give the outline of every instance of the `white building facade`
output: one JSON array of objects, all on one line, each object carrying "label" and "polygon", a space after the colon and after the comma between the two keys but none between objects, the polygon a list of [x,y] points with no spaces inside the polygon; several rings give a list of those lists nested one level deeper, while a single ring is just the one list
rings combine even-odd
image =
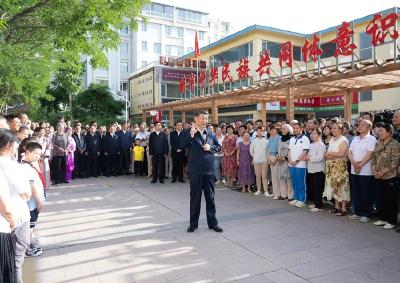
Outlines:
[{"label": "white building facade", "polygon": [[147,18],[145,22],[140,21],[138,27],[138,31],[132,31],[128,28],[125,28],[120,31],[120,37],[121,41],[118,50],[108,50],[107,55],[109,64],[108,67],[100,69],[93,69],[90,64],[88,59],[84,55],[82,58],[86,65],[84,76],[84,83],[87,88],[91,82],[106,83],[112,91],[123,98],[127,97],[128,93],[128,78],[130,73],[138,72],[142,69],[148,68],[153,62],[159,61],[160,56],[175,57],[180,57],[194,51],[195,32],[198,31],[199,46],[201,47],[206,45],[230,34],[232,28],[230,23],[219,19],[211,18],[209,14],[204,12],[186,9],[170,5],[153,2],[144,7],[141,14]]}]

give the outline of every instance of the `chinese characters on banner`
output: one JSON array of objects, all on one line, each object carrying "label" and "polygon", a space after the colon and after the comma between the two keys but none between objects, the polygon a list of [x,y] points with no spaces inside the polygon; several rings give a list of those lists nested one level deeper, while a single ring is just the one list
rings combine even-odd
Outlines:
[{"label": "chinese characters on banner", "polygon": [[233,81],[233,77],[230,74],[230,65],[231,64],[227,63],[223,66],[222,71],[222,79],[224,83],[226,80]]},{"label": "chinese characters on banner", "polygon": [[384,17],[379,13],[375,14],[373,19],[368,25],[366,29],[366,33],[372,36],[372,46],[376,46],[384,43],[387,35],[388,35],[394,40],[399,38],[399,34],[397,30],[395,30],[395,24],[399,16],[395,13],[392,13]]},{"label": "chinese characters on banner", "polygon": [[[180,81],[180,91],[182,92],[188,83],[190,90],[194,90],[196,81],[200,87],[211,86],[218,84],[218,67],[215,66],[209,69],[209,75],[206,74],[206,62],[188,59],[173,59],[160,56],[160,64],[167,65],[190,67],[197,67],[198,64],[202,70],[196,75],[200,76],[196,79],[195,74],[191,73],[184,76]],[[373,18],[366,27],[365,32],[371,36],[371,42],[374,47],[384,43],[387,38],[394,40],[399,39],[399,33],[396,29],[396,25],[399,15],[395,13],[391,13],[383,16],[379,13],[373,16]],[[357,48],[357,46],[354,42],[354,31],[351,24],[347,22],[343,22],[337,29],[337,35],[331,42],[336,44],[336,48],[334,54],[335,57],[342,56],[352,56]],[[320,46],[320,37],[315,34],[312,39],[307,38],[304,43],[301,49],[302,59],[306,63],[311,61],[316,62],[324,53]],[[281,43],[279,57],[279,66],[283,68],[287,67],[292,68],[293,64],[293,42],[289,41]],[[271,61],[269,51],[265,50],[260,56],[256,71],[261,79],[264,74],[270,75],[272,62]],[[236,72],[238,79],[245,79],[250,77],[249,58],[245,57],[240,59]],[[222,65],[221,77],[223,83],[233,81],[233,77],[230,72],[230,64],[226,63]]]},{"label": "chinese characters on banner", "polygon": [[357,47],[352,41],[352,37],[354,33],[354,31],[350,29],[350,24],[346,22],[343,22],[341,26],[338,29],[337,37],[332,41],[330,42],[336,43],[336,49],[334,55],[336,58],[340,55],[348,56],[353,54],[354,49],[358,48]]},{"label": "chinese characters on banner", "polygon": [[292,67],[293,57],[293,43],[289,41],[282,44],[281,45],[280,53],[279,58],[279,65],[282,69],[284,67],[284,63],[287,67]]},{"label": "chinese characters on banner", "polygon": [[270,73],[270,67],[268,67],[272,64],[270,60],[269,51],[267,50],[265,50],[264,54],[261,54],[260,56],[259,65],[257,69],[256,68],[256,73],[257,71],[261,80],[262,75],[265,74],[269,75]]},{"label": "chinese characters on banner", "polygon": [[319,36],[315,35],[314,36],[313,41],[311,44],[308,38],[306,40],[302,48],[303,60],[304,62],[308,62],[309,57],[312,61],[316,62],[319,59],[317,58],[323,54],[323,53],[322,49],[319,46]]}]

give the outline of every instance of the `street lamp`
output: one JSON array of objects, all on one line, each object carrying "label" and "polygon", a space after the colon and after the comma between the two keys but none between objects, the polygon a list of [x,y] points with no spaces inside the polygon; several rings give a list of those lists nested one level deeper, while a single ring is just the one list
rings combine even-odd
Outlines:
[{"label": "street lamp", "polygon": [[125,101],[125,122],[129,121],[128,120],[128,109],[131,105],[130,101],[128,99],[128,92],[125,93],[125,97],[123,97],[117,94],[112,90],[110,88],[110,92],[114,98],[119,99],[121,99]]}]

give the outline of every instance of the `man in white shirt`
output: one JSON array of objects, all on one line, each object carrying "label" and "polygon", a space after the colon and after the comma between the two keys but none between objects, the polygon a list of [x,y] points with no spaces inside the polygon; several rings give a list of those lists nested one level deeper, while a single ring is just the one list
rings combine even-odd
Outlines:
[{"label": "man in white shirt", "polygon": [[290,202],[290,204],[299,207],[304,207],[306,199],[306,170],[307,164],[303,159],[307,154],[310,147],[310,141],[306,136],[302,134],[302,125],[299,123],[294,123],[293,129],[294,133],[294,137],[290,139],[288,156],[289,166],[289,171],[291,176],[293,188],[293,194],[294,200]]},{"label": "man in white shirt", "polygon": [[351,187],[351,198],[354,205],[353,210],[354,214],[348,218],[355,220],[359,220],[363,223],[367,223],[372,215],[373,211],[374,193],[374,181],[371,164],[371,158],[372,158],[376,143],[376,138],[371,135],[370,132],[372,128],[372,123],[368,120],[363,119],[360,123],[358,129],[360,135],[355,137],[352,142],[349,149],[348,156],[351,163],[351,173],[350,177]]}]

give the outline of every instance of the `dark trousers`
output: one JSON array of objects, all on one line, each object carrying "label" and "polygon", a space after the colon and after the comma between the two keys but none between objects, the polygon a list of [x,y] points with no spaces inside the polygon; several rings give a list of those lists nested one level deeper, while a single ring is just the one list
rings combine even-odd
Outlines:
[{"label": "dark trousers", "polygon": [[309,201],[313,201],[314,199],[314,198],[312,194],[313,190],[310,188],[311,184],[311,178],[310,173],[307,172],[306,175],[306,199]]},{"label": "dark trousers", "polygon": [[148,166],[147,151],[147,146],[144,146],[144,153],[143,168],[143,174],[144,176],[148,176],[149,172],[148,171]]},{"label": "dark trousers", "polygon": [[183,175],[184,157],[184,153],[183,151],[181,152],[176,152],[172,154],[172,180],[175,181],[178,179],[179,181],[183,181]]},{"label": "dark trousers", "polygon": [[165,170],[165,156],[162,154],[157,154],[152,156],[152,175],[153,181],[156,181],[158,178],[161,182],[162,181],[164,180]]},{"label": "dark trousers", "polygon": [[312,197],[312,199],[316,208],[322,209],[322,197],[324,189],[325,183],[325,174],[322,172],[317,172],[315,173],[307,173],[307,174],[309,181],[309,189],[311,193]]},{"label": "dark trousers", "polygon": [[123,149],[125,150],[121,150],[120,157],[120,170],[119,170],[121,175],[125,174],[128,175],[129,173],[130,159],[130,149]]},{"label": "dark trousers", "polygon": [[54,182],[57,184],[59,184],[65,182],[66,182],[66,161],[65,156],[53,156],[52,159],[52,166]]},{"label": "dark trousers", "polygon": [[87,155],[86,166],[87,164],[86,171],[86,177],[98,177],[98,168],[97,170],[98,162],[98,155],[96,154],[89,154]]},{"label": "dark trousers", "polygon": [[101,175],[106,175],[107,165],[107,158],[104,153],[101,153],[98,159],[98,174]]},{"label": "dark trousers", "polygon": [[77,149],[74,154],[74,170],[73,174],[74,178],[79,177],[83,177],[85,174],[85,160],[86,158],[84,154],[83,154]]},{"label": "dark trousers", "polygon": [[209,227],[212,228],[219,224],[216,218],[216,209],[214,199],[215,192],[214,187],[215,178],[211,175],[195,175],[191,174],[189,178],[190,182],[190,226],[194,227],[198,227],[198,223],[201,207],[202,192],[204,192],[205,199],[206,203],[206,208],[207,222]]},{"label": "dark trousers", "polygon": [[379,202],[380,200],[379,207],[380,207],[379,214],[379,218],[383,221],[385,221],[393,225],[397,225],[397,221],[399,205],[398,201],[400,192],[400,184],[397,178],[391,178],[393,179],[381,180],[383,179],[376,180],[377,185],[379,190]]},{"label": "dark trousers", "polygon": [[134,172],[136,176],[143,176],[143,166],[144,162],[142,161],[134,161]]},{"label": "dark trousers", "polygon": [[119,157],[118,154],[108,154],[106,157],[106,175],[108,178],[111,174],[114,176],[118,176],[119,161]]},{"label": "dark trousers", "polygon": [[354,209],[354,213],[359,216],[371,217],[373,212],[374,192],[374,180],[373,176],[366,176],[351,174],[350,178],[352,190],[351,193],[351,199],[353,199]]}]

